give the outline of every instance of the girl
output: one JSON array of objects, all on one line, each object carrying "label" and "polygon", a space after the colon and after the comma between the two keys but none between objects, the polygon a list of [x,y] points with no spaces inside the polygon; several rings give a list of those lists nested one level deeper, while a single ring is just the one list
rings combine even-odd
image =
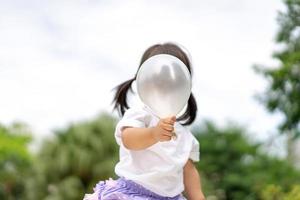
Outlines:
[{"label": "girl", "polygon": [[[115,130],[115,135],[116,141],[120,146],[120,160],[115,167],[115,173],[120,177],[116,180],[111,179],[104,181],[100,181],[94,189],[94,193],[85,195],[84,200],[147,200],[183,200],[186,198],[181,194],[184,190],[189,200],[204,200],[204,196],[201,189],[200,177],[198,172],[193,163],[199,161],[199,144],[197,140],[185,126],[190,124],[196,119],[197,105],[192,93],[190,96],[187,107],[184,113],[177,120],[174,115],[163,119],[157,118],[147,106],[140,108],[129,108],[127,101],[127,93],[136,78],[136,74],[135,77],[123,83],[116,87],[116,93],[114,97],[114,108],[118,110],[123,117],[118,123]],[[166,43],[152,46],[145,51],[142,57],[139,68],[149,57],[160,54],[168,54],[176,57],[182,61],[186,66],[192,75],[192,72],[189,59],[183,50],[173,43]],[[176,139],[172,139],[174,128],[176,129]]]}]

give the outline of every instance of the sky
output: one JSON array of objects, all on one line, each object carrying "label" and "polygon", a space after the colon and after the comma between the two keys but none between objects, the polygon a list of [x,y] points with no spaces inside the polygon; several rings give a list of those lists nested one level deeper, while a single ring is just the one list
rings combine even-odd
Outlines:
[{"label": "sky", "polygon": [[266,140],[274,135],[281,118],[280,114],[269,114],[261,104],[254,98],[255,94],[263,92],[267,85],[267,81],[255,73],[252,67],[255,64],[263,64],[271,67],[277,64],[272,58],[272,53],[277,47],[274,40],[278,26],[276,21],[277,11],[286,9],[280,0],[174,0],[158,1],[135,0],[129,1],[114,0],[108,1],[84,0],[55,0],[49,1],[27,0],[14,0],[8,1],[0,0],[0,123],[9,124],[15,121],[22,121],[30,125],[36,138],[44,138],[52,135],[53,130],[64,127],[73,122],[90,119],[104,111],[117,115],[112,110],[111,102],[113,95],[112,89],[118,84],[133,77],[136,72],[141,56],[146,48],[156,43],[175,42],[182,45],[189,52],[194,70],[192,90],[196,97],[198,105],[198,122],[209,119],[224,127],[229,122],[235,122],[246,127],[256,140]]}]

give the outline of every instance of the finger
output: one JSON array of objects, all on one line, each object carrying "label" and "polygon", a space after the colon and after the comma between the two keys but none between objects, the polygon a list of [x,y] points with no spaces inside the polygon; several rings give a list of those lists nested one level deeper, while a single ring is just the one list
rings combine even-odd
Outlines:
[{"label": "finger", "polygon": [[174,129],[174,127],[173,126],[168,124],[164,124],[163,127],[164,130],[169,131],[173,131]]},{"label": "finger", "polygon": [[173,122],[174,124],[176,121],[176,116],[172,116],[171,119]]},{"label": "finger", "polygon": [[167,119],[163,121],[163,124],[167,124],[173,126],[174,124],[174,123],[171,119]]},{"label": "finger", "polygon": [[162,122],[157,125],[164,130],[166,130],[167,129],[168,131],[168,126],[170,126],[170,125]]},{"label": "finger", "polygon": [[175,116],[171,116],[173,117],[166,118],[162,121],[165,123],[172,124],[173,125],[176,121],[176,117]]},{"label": "finger", "polygon": [[168,136],[162,136],[162,140],[165,141],[170,141],[172,138]]},{"label": "finger", "polygon": [[164,136],[172,137],[173,136],[173,132],[164,132],[163,135]]},{"label": "finger", "polygon": [[168,119],[168,120],[163,121],[163,124],[172,125],[173,127],[174,123],[172,120]]}]

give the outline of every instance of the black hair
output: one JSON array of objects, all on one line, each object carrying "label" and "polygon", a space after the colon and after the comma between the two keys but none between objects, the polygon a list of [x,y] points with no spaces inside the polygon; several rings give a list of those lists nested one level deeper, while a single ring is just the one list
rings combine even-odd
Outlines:
[{"label": "black hair", "polygon": [[[168,54],[176,57],[182,61],[186,66],[192,77],[192,71],[191,64],[189,60],[187,55],[180,47],[173,43],[165,43],[163,44],[156,44],[148,48],[144,53],[142,57],[137,71],[135,75],[132,79],[126,81],[120,84],[114,88],[116,91],[113,99],[114,109],[117,109],[121,116],[123,116],[125,112],[129,107],[127,101],[127,94],[128,90],[132,90],[131,85],[136,79],[137,73],[142,64],[149,58],[155,55],[162,54]],[[189,96],[187,107],[185,111],[181,116],[177,118],[177,121],[183,121],[182,125],[191,125],[196,118],[197,112],[197,104],[195,99],[193,93]]]}]

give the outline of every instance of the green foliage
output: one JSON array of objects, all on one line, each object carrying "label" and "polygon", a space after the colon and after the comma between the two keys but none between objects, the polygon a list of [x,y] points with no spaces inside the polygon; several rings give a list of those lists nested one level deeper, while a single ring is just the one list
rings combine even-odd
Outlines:
[{"label": "green foliage", "polygon": [[205,193],[209,196],[215,196],[219,199],[226,199],[237,200],[242,199],[246,200],[259,199],[259,195],[262,188],[271,183],[278,185],[285,190],[290,188],[294,184],[300,184],[300,172],[295,169],[285,160],[281,160],[268,155],[261,150],[262,145],[256,142],[250,141],[245,134],[248,134],[243,128],[231,125],[222,129],[217,127],[211,122],[206,122],[206,123],[194,129],[193,131],[200,142],[201,146],[201,159],[197,166],[203,177],[203,185]]},{"label": "green foliage", "polygon": [[280,186],[271,184],[272,185],[268,185],[262,190],[261,195],[261,199],[264,200],[299,200],[300,198],[300,185],[294,185],[289,192],[284,192]]},{"label": "green foliage", "polygon": [[[110,177],[115,178],[114,167],[118,159],[118,147],[114,139],[115,120],[110,116],[103,114],[95,119],[72,124],[67,128],[55,131],[54,138],[46,139],[33,160],[26,147],[30,139],[22,128],[16,126],[8,128],[1,127],[0,136],[0,157],[1,163],[13,163],[15,167],[11,168],[6,164],[1,165],[1,199],[56,200],[81,199],[85,193],[91,193],[93,187],[100,180],[104,180]],[[201,124],[193,130],[201,145],[201,160],[196,165],[201,174],[202,182],[205,194],[211,199],[249,200],[260,199],[264,200],[277,199],[296,200],[299,194],[300,172],[295,169],[285,160],[272,157],[261,151],[262,144],[250,140],[246,135],[247,131],[241,127],[230,125],[224,128],[219,128],[211,122]]]},{"label": "green foliage", "polygon": [[50,140],[45,141],[41,148],[32,171],[32,177],[27,180],[27,198],[31,200],[40,200],[38,199],[55,200],[82,199],[85,193],[91,193],[93,187],[99,180],[103,180],[114,176],[114,166],[118,159],[118,148],[113,135],[115,124],[115,120],[109,116],[104,114],[94,120],[79,123],[70,125],[67,129],[55,131],[55,137]]},{"label": "green foliage", "polygon": [[31,164],[31,157],[27,147],[30,141],[31,141],[31,137],[27,127],[21,123],[16,123],[11,126],[7,127],[0,125],[0,199],[20,199],[24,191],[24,183],[23,176],[25,176]]},{"label": "green foliage", "polygon": [[293,136],[296,137],[300,135],[300,17],[300,0],[284,0],[288,11],[279,13],[278,21],[280,28],[276,38],[278,44],[282,47],[280,51],[275,52],[273,56],[279,62],[279,66],[275,68],[266,68],[262,66],[255,66],[255,70],[262,75],[269,81],[269,85],[265,93],[258,96],[258,98],[267,108],[271,112],[278,111],[283,114],[284,118],[283,122],[281,123],[279,127],[282,132],[287,132]]},{"label": "green foliage", "polygon": [[261,198],[264,200],[282,200],[284,197],[284,195],[281,187],[276,185],[270,184],[272,185],[267,185],[261,193]]},{"label": "green foliage", "polygon": [[299,200],[300,198],[300,185],[294,185],[296,186],[292,186],[294,187],[285,195],[284,200]]}]

